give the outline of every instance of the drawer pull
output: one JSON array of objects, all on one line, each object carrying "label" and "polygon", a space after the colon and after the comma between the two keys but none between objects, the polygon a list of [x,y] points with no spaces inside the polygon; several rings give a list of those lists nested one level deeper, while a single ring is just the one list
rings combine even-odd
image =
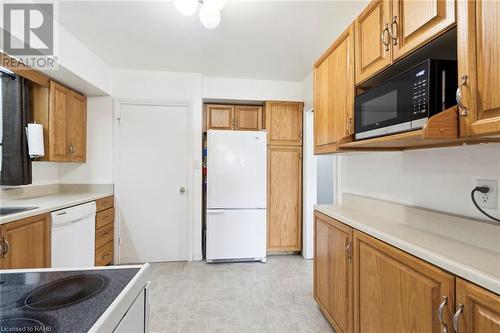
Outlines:
[{"label": "drawer pull", "polygon": [[348,262],[351,263],[352,259],[352,255],[351,251],[352,247],[352,241],[349,241],[347,246],[346,249],[346,254],[348,258]]},{"label": "drawer pull", "polygon": [[110,254],[108,253],[107,253],[103,255],[102,258],[103,259],[107,258],[107,256],[108,258]]},{"label": "drawer pull", "polygon": [[[387,23],[385,23],[385,27],[382,31],[381,36],[381,41],[382,43],[385,47],[385,51],[389,51],[389,49],[391,33],[389,29],[389,24]],[[389,41],[386,41],[385,37],[386,35],[386,31],[388,36]]]},{"label": "drawer pull", "polygon": [[454,330],[457,333],[459,333],[459,319],[463,311],[464,306],[463,304],[459,304],[458,306],[458,310],[456,312],[453,317],[453,322],[452,322]]},{"label": "drawer pull", "polygon": [[106,237],[110,234],[107,232],[106,232],[102,234],[102,237]]},{"label": "drawer pull", "polygon": [[462,96],[461,91],[462,86],[466,86],[468,77],[467,75],[462,75],[460,79],[461,79],[462,82],[461,83],[458,87],[456,93],[456,99],[458,107],[459,107],[461,117],[462,116],[466,116],[468,115],[467,111],[467,107],[463,104],[462,100]]},{"label": "drawer pull", "polygon": [[6,258],[6,254],[8,253],[10,246],[9,241],[8,243],[7,239],[3,238],[2,240],[3,244],[3,247],[2,258]]},{"label": "drawer pull", "polygon": [[442,296],[442,301],[439,306],[438,309],[438,318],[440,323],[442,327],[442,333],[446,333],[448,332],[447,328],[447,324],[444,322],[443,317],[443,311],[447,304],[447,298],[446,296]]}]

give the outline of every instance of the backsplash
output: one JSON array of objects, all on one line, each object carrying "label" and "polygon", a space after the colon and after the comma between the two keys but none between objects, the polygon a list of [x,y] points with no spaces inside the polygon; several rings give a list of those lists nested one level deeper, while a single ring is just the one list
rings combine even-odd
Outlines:
[{"label": "backsplash", "polygon": [[[481,145],[396,152],[384,152],[351,154],[339,156],[339,192],[357,194],[404,204],[446,212],[454,214],[488,220],[474,207],[470,198],[470,192],[474,188],[476,179],[496,179],[500,184],[500,144]],[[487,210],[492,216],[500,216],[500,210]],[[500,207],[500,201],[497,206]]]}]

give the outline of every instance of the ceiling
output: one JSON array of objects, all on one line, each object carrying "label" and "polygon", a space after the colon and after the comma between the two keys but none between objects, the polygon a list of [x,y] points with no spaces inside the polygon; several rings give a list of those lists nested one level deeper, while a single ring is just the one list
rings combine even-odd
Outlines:
[{"label": "ceiling", "polygon": [[64,1],[59,3],[59,22],[70,32],[112,68],[190,72],[201,73],[206,76],[275,80],[301,81],[311,72],[313,63],[357,15],[366,4],[366,0],[358,1],[247,1],[229,0],[222,12],[222,22],[215,30],[208,30],[202,27],[196,15],[186,17],[179,13],[171,1]]}]

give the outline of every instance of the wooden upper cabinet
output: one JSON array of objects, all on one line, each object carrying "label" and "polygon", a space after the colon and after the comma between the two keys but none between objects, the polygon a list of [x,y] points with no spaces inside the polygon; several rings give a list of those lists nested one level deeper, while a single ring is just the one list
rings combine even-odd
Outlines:
[{"label": "wooden upper cabinet", "polygon": [[234,119],[235,117],[234,128],[235,130],[258,131],[262,130],[262,106],[234,106]]},{"label": "wooden upper cabinet", "polygon": [[50,267],[50,247],[51,241],[49,215],[44,214],[27,218],[22,220],[6,223],[1,226],[1,232],[5,254],[1,259],[1,269],[43,268]]},{"label": "wooden upper cabinet", "polygon": [[230,105],[223,105],[207,104],[206,107],[207,129],[230,130],[234,129],[234,106]]},{"label": "wooden upper cabinet", "polygon": [[[373,0],[355,20],[355,60],[356,71],[355,80],[356,84],[364,81],[375,73],[377,73],[391,64],[391,39],[390,35],[391,11],[391,1],[387,0]],[[386,47],[383,42],[387,43]]]},{"label": "wooden upper cabinet", "polygon": [[351,25],[335,42],[317,62],[314,69],[314,112],[315,154],[328,153],[336,151],[337,143],[342,139],[353,134],[354,92],[354,25]]},{"label": "wooden upper cabinet", "polygon": [[[454,298],[454,276],[436,267],[406,253],[360,232],[354,230],[354,332],[384,333],[389,332],[442,332],[445,324],[449,332],[452,332],[452,321]],[[438,315],[439,307],[446,297],[446,303],[443,307],[443,325],[439,322]]]},{"label": "wooden upper cabinet", "polygon": [[302,148],[297,146],[279,146],[268,146],[268,176],[267,180],[268,192],[268,214],[267,251],[300,251],[302,247],[301,241],[302,221]]},{"label": "wooden upper cabinet", "polygon": [[[68,161],[75,162],[86,162],[86,98],[82,95],[75,92],[53,81],[50,81],[49,90],[49,108],[45,111],[41,108],[34,110],[35,118],[42,122],[43,126],[48,128],[48,135],[46,147],[48,147],[45,159],[49,161],[55,161],[64,162]],[[48,117],[45,117],[43,113],[48,111]]]},{"label": "wooden upper cabinet", "polygon": [[457,2],[458,56],[458,67],[459,87],[462,98],[462,103],[466,108],[459,107],[460,119],[460,135],[463,137],[496,135],[500,134],[500,74],[500,24],[500,1],[469,1],[461,0]]},{"label": "wooden upper cabinet", "polygon": [[268,144],[273,145],[293,145],[302,146],[303,116],[303,102],[282,102],[272,101],[265,103],[266,121],[266,129],[268,132]]},{"label": "wooden upper cabinet", "polygon": [[393,60],[401,58],[439,35],[455,24],[455,0],[427,0],[423,1],[407,0],[392,0],[391,38],[391,42],[393,49]]},{"label": "wooden upper cabinet", "polygon": [[455,328],[455,332],[466,333],[500,333],[500,296],[486,290],[462,279],[457,278],[456,283],[456,309],[458,327]]},{"label": "wooden upper cabinet", "polygon": [[68,110],[67,127],[67,132],[68,142],[72,145],[71,148],[70,155],[71,161],[86,162],[86,126],[87,122],[86,115],[86,98],[83,96],[74,92],[71,92]]},{"label": "wooden upper cabinet", "polygon": [[68,107],[71,99],[70,95],[71,93],[69,89],[51,80],[49,93],[50,99],[49,105],[48,130],[49,135],[48,140],[48,160],[53,161],[70,161],[70,146],[67,135],[68,127]]},{"label": "wooden upper cabinet", "polygon": [[323,312],[336,331],[346,333],[353,332],[352,274],[353,270],[352,266],[352,230],[351,228],[320,213],[315,212],[314,271],[314,297]]}]

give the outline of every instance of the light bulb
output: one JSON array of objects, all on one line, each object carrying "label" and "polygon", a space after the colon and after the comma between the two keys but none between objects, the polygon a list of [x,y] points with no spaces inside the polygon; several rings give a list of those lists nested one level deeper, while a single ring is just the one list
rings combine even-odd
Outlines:
[{"label": "light bulb", "polygon": [[180,13],[184,15],[189,16],[195,13],[198,8],[199,4],[198,0],[175,0],[175,5],[177,9]]},{"label": "light bulb", "polygon": [[216,10],[220,10],[219,11],[223,9],[227,2],[227,0],[205,0],[204,3],[205,5],[210,7]]},{"label": "light bulb", "polygon": [[209,29],[213,29],[217,27],[220,23],[221,19],[221,15],[220,11],[213,8],[204,4],[200,9],[199,13],[199,17],[200,21],[205,28]]}]

